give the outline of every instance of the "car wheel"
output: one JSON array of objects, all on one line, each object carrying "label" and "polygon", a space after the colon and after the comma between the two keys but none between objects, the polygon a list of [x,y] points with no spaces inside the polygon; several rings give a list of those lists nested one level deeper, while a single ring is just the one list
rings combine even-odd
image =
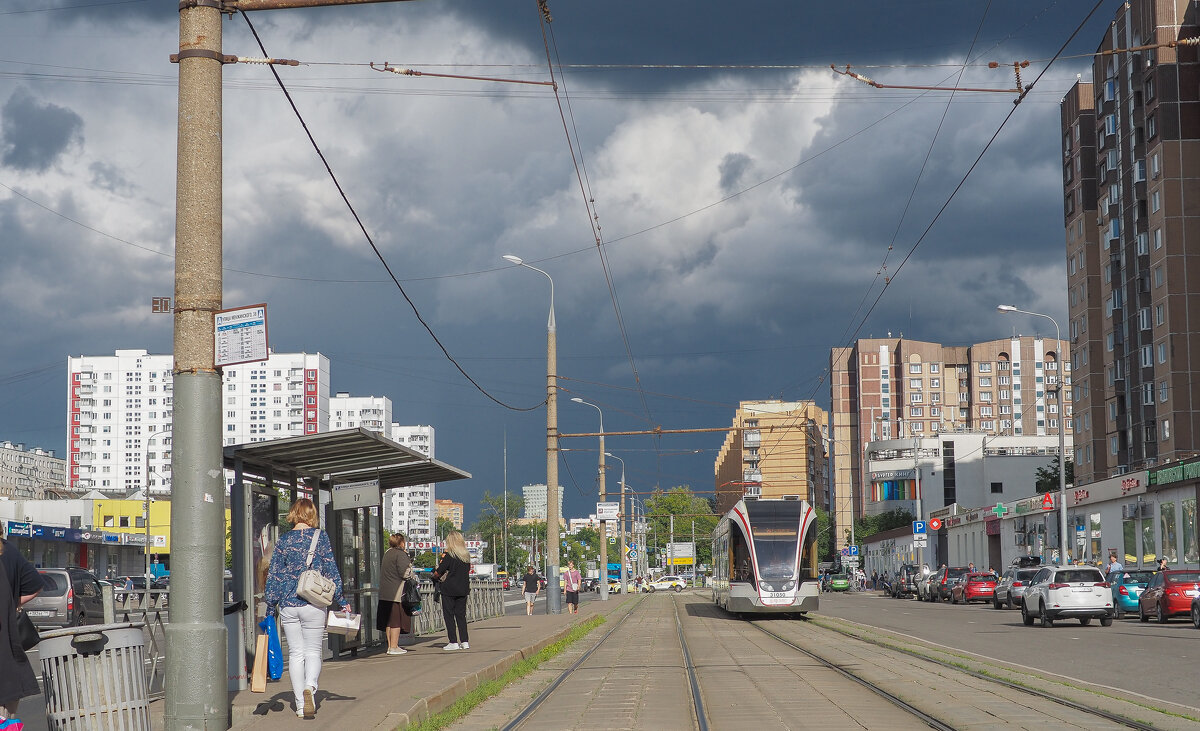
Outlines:
[{"label": "car wheel", "polygon": [[1156,608],[1156,617],[1158,622],[1164,624],[1168,622],[1168,617],[1164,612],[1161,604],[1158,604]]},{"label": "car wheel", "polygon": [[1026,605],[1022,603],[1021,610],[1021,615],[1024,625],[1028,626],[1032,626],[1034,622],[1034,617],[1029,613]]},{"label": "car wheel", "polygon": [[647,587],[647,592],[649,593],[653,593],[657,590],[652,585]]},{"label": "car wheel", "polygon": [[683,587],[677,585],[676,584],[673,588],[676,593],[681,592]]},{"label": "car wheel", "polygon": [[1124,619],[1125,614],[1123,609],[1118,606],[1115,610],[1115,618],[1119,620]]},{"label": "car wheel", "polygon": [[1006,605],[1009,610],[1015,607],[1014,602],[1010,593],[1006,598]]},{"label": "car wheel", "polygon": [[997,599],[994,595],[993,600],[993,607],[996,611],[1002,609],[1002,605],[998,598]]},{"label": "car wheel", "polygon": [[1088,626],[1091,621],[1091,617],[1080,617],[1079,622],[1081,626]]},{"label": "car wheel", "polygon": [[1139,621],[1144,623],[1149,621],[1149,617],[1146,614],[1144,609],[1139,602]]},{"label": "car wheel", "polygon": [[1191,619],[1194,627],[1200,630],[1200,605],[1193,604],[1191,608]]},{"label": "car wheel", "polygon": [[1053,627],[1054,621],[1051,617],[1043,604],[1040,608],[1039,615],[1042,628],[1049,628]]},{"label": "car wheel", "polygon": [[1101,626],[1108,627],[1112,625],[1113,621],[1113,617],[1109,616],[1105,616],[1100,619]]}]

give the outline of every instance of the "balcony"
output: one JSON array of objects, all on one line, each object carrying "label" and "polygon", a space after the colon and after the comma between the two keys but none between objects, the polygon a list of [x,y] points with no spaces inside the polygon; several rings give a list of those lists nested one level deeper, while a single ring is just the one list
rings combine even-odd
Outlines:
[{"label": "balcony", "polygon": [[296,395],[298,396],[290,396],[288,399],[288,406],[301,407],[303,406],[303,396]]},{"label": "balcony", "polygon": [[743,473],[743,482],[754,482],[761,483],[762,479],[761,471],[757,470],[745,470]]},{"label": "balcony", "polygon": [[743,447],[757,447],[761,445],[761,431],[757,430],[747,430],[743,432]]},{"label": "balcony", "polygon": [[95,385],[90,382],[83,382],[77,387],[77,391],[80,396],[92,396],[95,392]]}]

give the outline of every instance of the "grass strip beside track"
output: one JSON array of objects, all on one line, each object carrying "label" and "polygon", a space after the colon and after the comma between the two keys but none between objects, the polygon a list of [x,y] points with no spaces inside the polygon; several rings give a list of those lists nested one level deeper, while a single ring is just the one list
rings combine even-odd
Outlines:
[{"label": "grass strip beside track", "polygon": [[[810,616],[808,621],[817,626],[882,647],[953,667],[1036,692],[1045,693],[1047,683],[1078,692],[1097,696],[1169,717],[1175,717],[1192,722],[1200,722],[1200,718],[1155,706],[1138,698],[1114,694],[1093,686],[1084,687],[1050,674],[1033,672],[1029,669],[1010,668],[992,659],[964,653],[945,647],[937,647],[915,641],[911,638],[898,636],[885,630],[839,618]],[[1151,726],[1152,722],[1136,719],[1128,719]],[[1029,682],[1028,677],[1037,678],[1037,683]]]},{"label": "grass strip beside track", "polygon": [[473,689],[446,709],[433,715],[419,723],[405,727],[412,731],[437,731],[448,727],[470,713],[480,704],[496,695],[509,685],[523,678],[534,671],[543,663],[552,659],[606,621],[602,614],[590,618],[571,630],[564,638],[546,647],[532,657],[519,661],[499,677],[485,682]]}]

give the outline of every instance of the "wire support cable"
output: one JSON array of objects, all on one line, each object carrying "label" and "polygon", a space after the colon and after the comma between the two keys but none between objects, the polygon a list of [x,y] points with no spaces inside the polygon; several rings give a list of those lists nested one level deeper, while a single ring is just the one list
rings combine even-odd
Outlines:
[{"label": "wire support cable", "polygon": [[[412,310],[418,322],[422,325],[450,363],[484,396],[498,405],[513,411],[534,411],[547,403],[546,398],[532,407],[519,407],[508,404],[494,396],[471,376],[462,365],[457,362],[424,318],[377,246],[333,171],[329,162],[317,143],[304,119],[274,66],[268,65],[275,79],[337,190],[374,253],[405,300]],[[264,56],[268,55],[264,45],[247,13],[240,11]]]}]

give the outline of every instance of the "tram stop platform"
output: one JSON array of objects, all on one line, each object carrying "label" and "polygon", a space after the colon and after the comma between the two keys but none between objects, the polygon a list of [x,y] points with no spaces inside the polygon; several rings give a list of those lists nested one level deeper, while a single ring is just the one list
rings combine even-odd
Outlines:
[{"label": "tram stop platform", "polygon": [[[420,636],[403,645],[409,652],[398,656],[385,655],[385,645],[359,651],[357,658],[345,653],[338,659],[325,660],[316,697],[317,722],[336,723],[337,728],[390,731],[423,719],[446,708],[484,682],[501,675],[518,662],[533,655],[567,635],[573,627],[598,614],[609,615],[636,597],[610,597],[608,602],[592,601],[582,602],[578,614],[548,615],[540,601],[534,615],[509,615],[473,622],[469,624],[470,650],[444,652],[445,633]],[[280,681],[269,681],[266,693],[239,692],[231,695],[231,728],[258,731],[295,730],[298,722],[292,702],[291,682],[286,669]],[[152,728],[163,729],[162,701],[151,704]]]}]

